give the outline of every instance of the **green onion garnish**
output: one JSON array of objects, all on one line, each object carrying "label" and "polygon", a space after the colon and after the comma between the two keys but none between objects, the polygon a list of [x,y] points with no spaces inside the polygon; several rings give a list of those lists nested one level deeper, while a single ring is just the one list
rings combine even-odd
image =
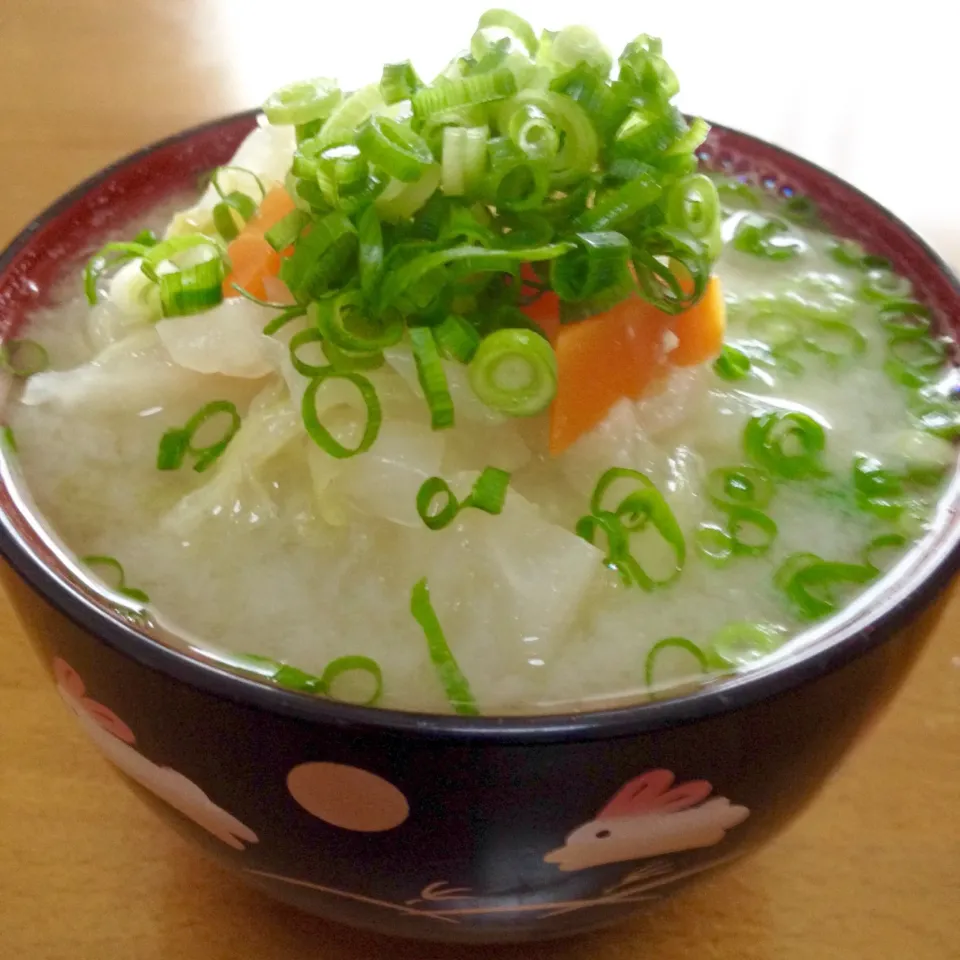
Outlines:
[{"label": "green onion garnish", "polygon": [[727,531],[719,525],[711,523],[703,523],[698,527],[695,535],[694,546],[699,556],[708,562],[718,567],[726,565],[733,558],[734,552],[734,540]]},{"label": "green onion garnish", "polygon": [[712,470],[707,480],[707,489],[710,499],[720,508],[737,507],[746,507],[761,508],[768,504],[774,492],[774,485],[768,471],[748,466],[727,467]]},{"label": "green onion garnish", "polygon": [[745,450],[752,459],[772,473],[790,479],[801,479],[822,475],[824,471],[821,461],[821,454],[825,447],[826,439],[823,427],[805,414],[793,412],[784,414],[770,413],[753,417],[748,423],[744,435]]},{"label": "green onion garnish", "polygon": [[[607,553],[603,563],[618,574],[625,585],[636,585],[648,591],[672,582],[680,575],[686,560],[686,542],[675,516],[664,498],[646,475],[628,468],[609,468],[600,478],[591,497],[590,505],[591,513],[580,518],[574,532],[589,543],[594,544],[598,533],[603,532],[607,540]],[[650,525],[669,548],[672,558],[672,566],[665,576],[650,574],[630,552],[630,534],[645,530]],[[617,480],[629,480],[638,487],[622,498],[614,511],[602,508],[605,494]]]},{"label": "green onion garnish", "polygon": [[[460,505],[454,493],[447,483],[441,477],[431,477],[423,483],[418,492],[416,500],[416,507],[418,514],[428,528],[432,530],[439,530],[450,524],[456,517],[460,509]],[[434,502],[438,496],[446,497],[443,506],[438,509],[434,509]]]},{"label": "green onion garnish", "polygon": [[112,242],[106,244],[88,260],[84,270],[84,290],[88,303],[92,306],[98,303],[98,293],[97,286],[99,281],[106,272],[128,261],[145,255],[149,248],[156,245],[155,241],[150,244],[139,242]]},{"label": "green onion garnish", "polygon": [[36,341],[29,339],[14,339],[3,343],[0,347],[0,366],[16,377],[24,379],[48,369],[50,365],[49,355],[45,347]]},{"label": "green onion garnish", "polygon": [[805,248],[804,243],[791,234],[788,224],[775,217],[768,217],[754,212],[743,217],[734,230],[733,245],[738,251],[774,261],[782,261],[797,257]]},{"label": "green onion garnish", "polygon": [[748,377],[751,369],[751,360],[745,353],[737,348],[728,344],[723,346],[720,356],[713,362],[713,370],[720,378],[729,381],[741,380]]},{"label": "green onion garnish", "polygon": [[706,247],[691,235],[671,227],[659,227],[643,235],[644,247],[633,246],[633,265],[641,295],[665,313],[676,314],[686,310],[701,298],[709,279],[712,262]]},{"label": "green onion garnish", "polygon": [[[338,459],[345,459],[364,452],[370,448],[376,439],[382,420],[382,412],[378,396],[373,385],[366,377],[354,372],[338,370],[331,367],[313,377],[304,392],[301,407],[305,428],[310,436],[319,447],[332,456]],[[366,421],[360,441],[356,447],[349,448],[340,443],[320,422],[316,407],[317,393],[325,381],[334,379],[341,379],[352,383],[358,390],[366,406]]]},{"label": "green onion garnish", "polygon": [[[383,688],[382,670],[376,660],[362,655],[347,655],[336,658],[329,662],[320,676],[309,673],[291,665],[258,655],[246,654],[239,658],[244,669],[290,690],[324,696],[366,706],[374,705],[381,699]],[[373,679],[373,689],[368,697],[363,700],[334,696],[333,685],[338,678],[354,672],[366,673]]]},{"label": "green onion garnish", "polygon": [[502,469],[491,467],[486,467],[476,481],[469,496],[462,502],[462,507],[471,507],[498,516],[502,511],[510,481],[510,473]]},{"label": "green onion garnish", "polygon": [[427,581],[424,577],[413,587],[410,606],[411,613],[425,634],[427,641],[429,654],[449,702],[457,714],[478,716],[480,712],[468,681],[462,672],[444,636],[443,631],[431,602]]},{"label": "green onion garnish", "polygon": [[722,670],[734,670],[751,664],[775,651],[780,644],[781,638],[778,630],[768,624],[744,622],[735,622],[726,625],[714,634],[707,647],[707,658],[711,665]]},{"label": "green onion garnish", "polygon": [[864,565],[880,571],[886,567],[888,560],[878,558],[882,552],[898,551],[908,543],[907,537],[899,533],[889,533],[879,535],[871,540],[863,549],[862,556]]},{"label": "green onion garnish", "polygon": [[789,220],[795,223],[808,226],[817,224],[819,220],[819,209],[816,203],[809,197],[803,195],[795,194],[783,200],[780,209],[784,216]]},{"label": "green onion garnish", "polygon": [[855,241],[847,239],[842,239],[831,242],[827,249],[828,254],[838,263],[844,266],[855,268],[861,268],[866,253],[862,245]]},{"label": "green onion garnish", "polygon": [[271,123],[277,125],[295,125],[328,118],[341,101],[341,91],[334,81],[324,78],[316,78],[312,80],[293,83],[274,92],[263,105],[262,109]]},{"label": "green onion garnish", "polygon": [[[382,696],[383,686],[382,670],[378,662],[368,657],[360,655],[345,655],[330,661],[325,668],[320,678],[320,688],[325,695],[333,697],[333,684],[339,678],[347,674],[357,672],[365,673],[372,677],[374,684],[374,688],[366,700],[358,701],[349,700],[367,706],[371,706],[377,703]],[[334,699],[344,699],[342,696]]]},{"label": "green onion garnish", "polygon": [[10,452],[16,454],[18,451],[18,447],[15,434],[12,427],[8,425],[4,425],[0,431],[0,439]]},{"label": "green onion garnish", "polygon": [[947,347],[943,341],[925,337],[919,337],[912,333],[894,335],[888,342],[888,355],[883,368],[889,377],[896,382],[908,387],[922,387],[934,379],[944,364],[947,356]]},{"label": "green onion garnish", "polygon": [[821,355],[834,364],[866,352],[867,344],[865,337],[854,327],[842,321],[822,320],[811,325],[808,333],[804,338],[804,344],[808,349]]},{"label": "green onion garnish", "polygon": [[370,116],[356,133],[356,144],[364,158],[373,166],[381,169],[389,176],[408,183],[418,180],[435,160],[427,143],[406,125],[385,117]]},{"label": "green onion garnish", "polygon": [[[706,674],[709,670],[707,658],[703,651],[694,643],[688,639],[681,637],[671,637],[659,641],[650,649],[645,660],[644,671],[646,685],[650,688],[662,687],[665,683],[657,678],[657,665],[664,653],[680,651],[687,656],[682,657],[686,661],[692,660],[693,669],[680,674],[681,676],[695,674]],[[669,672],[675,676],[678,672],[675,667]]]},{"label": "green onion garnish", "polygon": [[385,64],[381,75],[380,90],[384,103],[389,105],[410,99],[417,90],[423,85],[409,60],[397,63]]},{"label": "green onion garnish", "polygon": [[878,575],[878,569],[871,565],[824,561],[804,553],[788,558],[775,575],[775,579],[784,591],[797,616],[805,620],[815,620],[835,612],[840,604],[836,594],[841,587],[868,583]]},{"label": "green onion garnish", "polygon": [[860,287],[860,292],[864,299],[882,303],[889,300],[898,300],[910,297],[912,293],[912,283],[906,278],[895,273],[891,270],[883,268],[876,268],[868,271]]},{"label": "green onion garnish", "polygon": [[[203,472],[210,468],[223,453],[240,428],[242,421],[235,405],[231,402],[221,400],[208,403],[190,418],[183,428],[177,428],[166,431],[160,441],[157,459],[157,469],[162,470],[178,470],[188,454],[195,458],[194,471]],[[193,438],[207,421],[222,414],[229,417],[229,424],[219,439],[207,445],[198,447],[193,445]]]},{"label": "green onion garnish", "polygon": [[922,337],[928,334],[931,325],[929,309],[915,300],[907,299],[889,300],[882,305],[878,315],[879,322],[890,334],[900,337]]},{"label": "green onion garnish", "polygon": [[410,330],[410,336],[419,382],[430,410],[432,429],[437,430],[454,426],[454,408],[441,358],[432,331],[425,327],[415,327]]},{"label": "green onion garnish", "polygon": [[716,187],[711,179],[698,173],[689,175],[671,186],[666,199],[666,219],[669,224],[688,233],[704,245],[713,260],[719,255],[722,247],[720,202]]},{"label": "green onion garnish", "polygon": [[556,357],[550,344],[541,336],[527,330],[515,329],[501,329],[490,334],[482,340],[469,366],[469,375],[471,386],[479,399],[493,409],[511,416],[531,416],[545,409],[556,394],[557,376]]},{"label": "green onion garnish", "polygon": [[553,261],[550,276],[551,286],[561,300],[570,301],[587,300],[611,288],[619,293],[630,288],[629,265],[631,253],[630,241],[621,233],[610,231],[575,233],[576,249]]},{"label": "green onion garnish", "polygon": [[306,308],[298,305],[294,305],[283,310],[263,327],[263,334],[269,336],[274,334],[284,327],[289,322],[302,316],[306,313]]},{"label": "green onion garnish", "polygon": [[108,585],[117,593],[141,604],[146,604],[150,602],[149,596],[143,591],[126,584],[124,568],[116,558],[103,555],[89,555],[81,558],[81,562],[89,567],[99,567],[112,572],[114,582]]},{"label": "green onion garnish", "polygon": [[295,242],[303,229],[310,220],[310,216],[302,210],[295,209],[282,218],[263,235],[272,248],[278,252],[284,250]]},{"label": "green onion garnish", "polygon": [[222,287],[224,276],[224,264],[222,258],[208,260],[170,273],[159,274],[159,291],[163,317],[174,317],[192,315],[203,311],[221,302],[223,298]]},{"label": "green onion garnish", "polygon": [[450,358],[466,364],[472,360],[481,342],[480,334],[474,326],[462,317],[455,315],[450,315],[443,322],[433,329],[435,340],[442,353]]}]

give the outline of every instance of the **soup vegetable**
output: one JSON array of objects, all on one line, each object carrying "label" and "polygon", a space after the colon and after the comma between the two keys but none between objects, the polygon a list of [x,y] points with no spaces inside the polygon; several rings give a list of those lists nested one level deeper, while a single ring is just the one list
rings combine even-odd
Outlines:
[{"label": "soup vegetable", "polygon": [[23,337],[3,348],[8,378],[18,384],[7,405],[4,454],[48,522],[122,610],[174,630],[207,653],[278,685],[345,700],[416,710],[495,714],[581,709],[664,696],[759,663],[876,580],[927,528],[954,457],[947,346],[933,331],[931,314],[889,263],[822,230],[813,203],[696,170],[706,124],[685,119],[672,102],[679,87],[656,39],[641,35],[615,60],[586,27],[541,33],[505,10],[484,14],[466,52],[426,84],[409,63],[389,64],[373,83],[348,94],[327,78],[278,90],[230,164],[213,171],[199,201],[155,214],[152,230],[105,244],[56,306],[36,313]]}]

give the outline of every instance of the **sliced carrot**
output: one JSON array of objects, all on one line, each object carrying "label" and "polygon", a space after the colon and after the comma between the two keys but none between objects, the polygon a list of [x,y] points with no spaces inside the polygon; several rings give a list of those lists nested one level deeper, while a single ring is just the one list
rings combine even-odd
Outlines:
[{"label": "sliced carrot", "polygon": [[674,318],[670,328],[680,341],[668,356],[670,363],[677,366],[693,366],[701,364],[717,356],[722,348],[726,322],[725,306],[721,284],[717,276],[711,276],[703,297],[692,307]]},{"label": "sliced carrot", "polygon": [[267,193],[257,212],[245,226],[243,230],[228,246],[228,255],[232,270],[223,283],[224,297],[239,296],[233,285],[238,285],[254,296],[266,299],[263,278],[277,276],[283,258],[264,239],[265,233],[280,220],[294,209],[295,204],[283,187],[275,187]]},{"label": "sliced carrot", "polygon": [[230,243],[228,250],[232,271],[223,282],[223,292],[226,297],[239,295],[232,285],[238,285],[254,296],[266,299],[263,279],[267,276],[274,276],[280,271],[281,257],[267,242],[262,235],[251,231],[244,231]]},{"label": "sliced carrot", "polygon": [[606,312],[577,323],[560,326],[555,343],[558,371],[558,389],[551,408],[549,444],[551,454],[555,456],[563,452],[582,435],[599,424],[613,405],[622,397],[639,398],[650,384],[664,372],[663,334],[668,328],[669,317],[635,296]]},{"label": "sliced carrot", "polygon": [[554,344],[560,329],[559,308],[559,299],[555,293],[549,291],[544,293],[522,309],[526,316],[541,328],[549,341]]}]

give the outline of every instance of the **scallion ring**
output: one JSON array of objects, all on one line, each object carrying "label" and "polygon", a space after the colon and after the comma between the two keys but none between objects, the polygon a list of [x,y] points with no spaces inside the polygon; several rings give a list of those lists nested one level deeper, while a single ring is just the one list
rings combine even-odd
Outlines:
[{"label": "scallion ring", "polygon": [[707,481],[707,489],[710,499],[717,505],[723,508],[732,507],[748,507],[761,508],[768,504],[774,494],[774,483],[767,471],[746,465],[740,466],[714,469],[709,475]]},{"label": "scallion ring", "polygon": [[719,357],[713,362],[713,371],[722,379],[728,381],[735,381],[744,379],[749,376],[752,364],[750,359],[744,352],[726,343],[722,348]]},{"label": "scallion ring", "polygon": [[652,689],[664,685],[657,680],[657,662],[666,653],[679,651],[689,656],[696,667],[694,674],[706,674],[709,670],[707,658],[703,651],[694,643],[688,639],[681,637],[671,637],[659,641],[653,645],[646,657],[644,667],[644,676],[647,687]]},{"label": "scallion ring", "polygon": [[432,429],[437,430],[454,426],[454,407],[441,357],[432,331],[425,327],[415,327],[410,330],[410,336],[419,383],[430,410]]},{"label": "scallion ring", "polygon": [[81,562],[85,565],[92,568],[100,567],[109,570],[113,573],[115,582],[107,585],[117,593],[141,604],[148,604],[150,600],[149,596],[143,591],[127,585],[123,566],[115,557],[103,555],[89,555],[81,558]]},{"label": "scallion ring", "polygon": [[408,126],[386,117],[374,115],[367,119],[357,132],[356,141],[362,155],[370,164],[378,167],[397,180],[408,183],[418,180],[434,161],[432,152],[426,142]]},{"label": "scallion ring", "polygon": [[888,269],[876,268],[868,271],[860,287],[860,292],[864,299],[881,303],[894,299],[898,300],[910,297],[913,289],[912,284],[908,279]]},{"label": "scallion ring", "polygon": [[884,370],[891,379],[908,387],[922,387],[934,379],[944,364],[947,356],[947,348],[943,341],[927,337],[917,337],[912,334],[902,334],[891,337],[888,343],[888,357],[884,364]]},{"label": "scallion ring", "polygon": [[717,524],[703,523],[697,529],[694,542],[695,549],[700,557],[715,566],[724,566],[731,560],[734,554],[734,540],[725,529]]},{"label": "scallion ring", "polygon": [[805,248],[804,242],[794,236],[785,222],[775,217],[769,217],[756,213],[749,213],[740,220],[735,228],[732,244],[735,249],[753,256],[775,261],[784,261],[798,256]]},{"label": "scallion ring", "polygon": [[748,423],[744,435],[744,447],[753,460],[773,473],[789,479],[802,479],[824,474],[821,458],[826,442],[826,436],[823,427],[806,414],[793,412],[789,413],[770,413],[753,417]]},{"label": "scallion ring", "polygon": [[[361,701],[348,700],[345,702],[355,702],[365,706],[375,705],[381,698],[383,690],[383,677],[380,665],[374,659],[360,655],[346,655],[334,659],[327,664],[319,680],[319,685],[323,693],[328,696],[333,697],[333,685],[336,680],[346,674],[356,672],[366,673],[373,679],[374,689],[366,699]],[[343,701],[343,697],[336,697]]]},{"label": "scallion ring", "polygon": [[514,329],[502,329],[493,332],[482,340],[469,366],[469,379],[474,392],[482,402],[493,409],[511,416],[532,416],[544,410],[552,400],[557,390],[557,362],[552,347],[544,338],[528,330]]},{"label": "scallion ring", "polygon": [[297,125],[328,118],[336,107],[341,103],[342,94],[335,81],[325,78],[316,78],[311,80],[297,82],[281,88],[273,93],[263,105],[263,110],[271,124],[278,125]]},{"label": "scallion ring", "polygon": [[[233,402],[220,400],[207,403],[188,420],[184,427],[168,430],[161,438],[158,451],[157,466],[158,470],[174,470],[179,468],[188,454],[195,458],[193,469],[198,472],[204,472],[220,457],[241,427],[242,420]],[[229,425],[218,440],[203,446],[194,446],[193,438],[207,421],[224,413],[229,419]]]},{"label": "scallion ring", "polygon": [[774,652],[781,643],[780,631],[768,624],[747,622],[734,622],[724,626],[712,636],[707,646],[707,658],[711,666],[725,671],[738,669],[750,665]]},{"label": "scallion ring", "polygon": [[[371,447],[377,438],[382,420],[382,410],[375,388],[368,379],[355,372],[338,370],[331,367],[313,377],[304,392],[301,408],[304,425],[311,438],[325,452],[338,459],[344,459],[363,453]],[[317,394],[323,383],[335,379],[341,379],[353,384],[357,388],[366,407],[366,420],[360,442],[353,448],[349,448],[340,443],[320,422],[316,407]]]},{"label": "scallion ring", "polygon": [[[449,525],[456,517],[460,509],[460,504],[451,488],[442,478],[434,476],[427,479],[419,488],[416,499],[416,507],[418,515],[426,526],[431,530],[439,530]],[[438,497],[445,497],[445,502],[440,506],[435,508],[435,502]]]}]

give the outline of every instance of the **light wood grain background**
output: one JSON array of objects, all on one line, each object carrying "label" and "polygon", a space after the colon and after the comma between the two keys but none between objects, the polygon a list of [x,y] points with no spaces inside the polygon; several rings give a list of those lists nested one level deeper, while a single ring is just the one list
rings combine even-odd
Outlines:
[{"label": "light wood grain background", "polygon": [[[902,695],[805,815],[767,850],[612,932],[558,944],[482,950],[496,960],[654,959],[661,960],[949,960],[960,957],[960,600],[955,599]],[[66,188],[127,151],[193,123],[254,104],[279,83],[320,72],[357,84],[385,61],[413,56],[428,74],[469,30],[484,3],[324,4],[278,0],[0,0],[0,244]],[[390,942],[313,920],[247,891],[161,826],[96,755],[50,690],[6,603],[0,598],[0,956],[4,960],[301,960],[440,960],[481,955],[481,951]],[[895,209],[960,268],[960,195],[954,187],[960,130],[949,110],[958,77],[953,36],[938,3],[913,2],[880,15],[857,3],[630,4],[557,2],[513,4],[539,26],[591,21],[614,46],[641,31],[659,33],[684,86],[682,106],[791,146],[847,177]]]}]

